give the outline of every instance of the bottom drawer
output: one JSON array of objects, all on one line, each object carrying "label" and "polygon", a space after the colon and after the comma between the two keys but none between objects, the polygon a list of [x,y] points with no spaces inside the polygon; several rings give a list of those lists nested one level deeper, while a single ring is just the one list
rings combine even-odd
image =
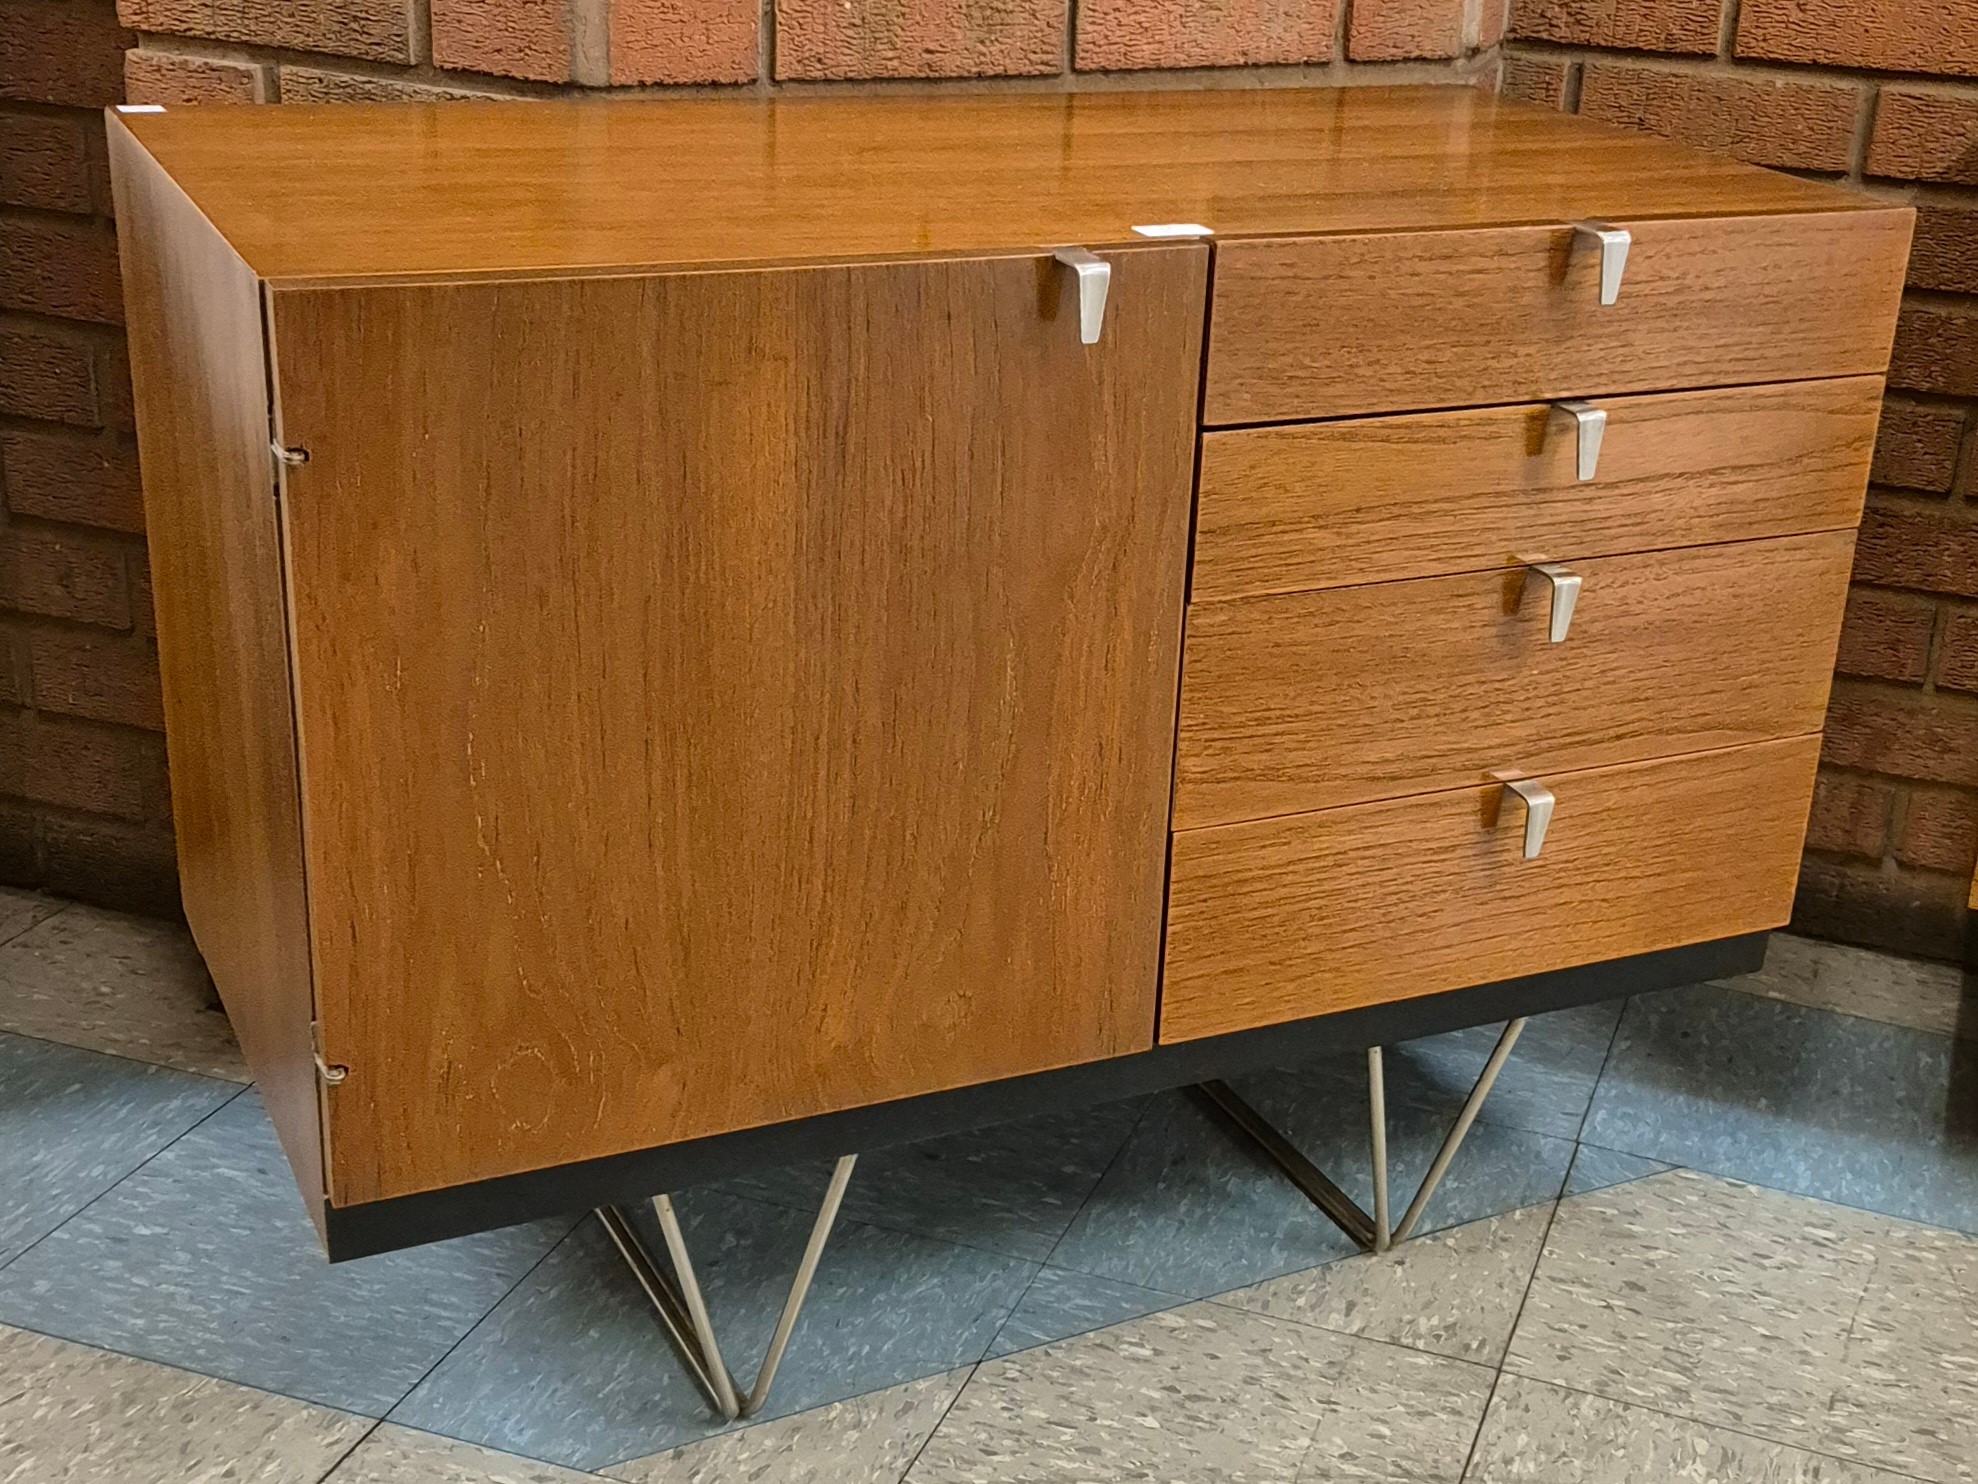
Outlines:
[{"label": "bottom drawer", "polygon": [[1538,858],[1523,859],[1525,808],[1497,783],[1175,834],[1159,1040],[1174,1042],[1777,927],[1789,919],[1819,747],[1817,735],[1546,776],[1557,805]]}]

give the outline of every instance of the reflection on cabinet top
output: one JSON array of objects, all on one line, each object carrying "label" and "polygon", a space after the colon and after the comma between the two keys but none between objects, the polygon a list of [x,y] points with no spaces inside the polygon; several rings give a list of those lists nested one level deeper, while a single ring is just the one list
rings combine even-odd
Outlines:
[{"label": "reflection on cabinet top", "polygon": [[1653,138],[1456,86],[1373,89],[830,97],[174,108],[116,115],[259,276],[274,282],[582,272],[1027,250],[1067,243],[1131,245],[1136,225],[1201,224],[1226,237],[1840,209],[1877,204],[1836,188],[1774,174]]}]

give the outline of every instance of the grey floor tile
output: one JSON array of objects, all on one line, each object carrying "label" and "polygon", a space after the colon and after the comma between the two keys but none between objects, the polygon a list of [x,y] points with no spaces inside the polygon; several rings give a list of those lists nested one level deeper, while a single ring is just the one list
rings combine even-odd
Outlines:
[{"label": "grey floor tile", "polygon": [[1847,1375],[1848,1332],[1877,1265],[1880,1243],[1894,1225],[1884,1218],[1680,1170],[1562,1200],[1504,1363],[1513,1372],[1800,1446],[1819,1447],[1833,1396]]},{"label": "grey floor tile", "polygon": [[12,1260],[238,1092],[237,1085],[38,1040],[0,1033],[0,1266]]},{"label": "grey floor tile", "polygon": [[[1204,1297],[1311,1267],[1358,1250],[1269,1163],[1187,1095],[1174,1093],[1155,1102],[1050,1259],[1054,1264],[1186,1297]],[[1232,1085],[1363,1206],[1371,1202],[1364,1059],[1355,1057],[1247,1077]],[[1422,1228],[1428,1231],[1551,1200],[1560,1190],[1574,1147],[1570,1140],[1479,1121],[1428,1208]],[[1388,1079],[1390,1175],[1398,1212],[1427,1168],[1467,1091],[1418,1081],[1405,1063],[1393,1058]]]},{"label": "grey floor tile", "polygon": [[[1578,1135],[1624,1006],[1617,1000],[1531,1017],[1488,1097],[1481,1118],[1492,1123],[1571,1139]],[[1390,1083],[1399,1075],[1415,1078],[1433,1091],[1436,1101],[1460,1105],[1479,1076],[1504,1027],[1494,1023],[1389,1047],[1384,1058]]]},{"label": "grey floor tile", "polygon": [[1771,937],[1765,966],[1756,973],[1721,982],[1725,988],[1936,1033],[1978,1039],[1978,998],[1969,994],[1961,967],[1775,932]]},{"label": "grey floor tile", "polygon": [[1197,1304],[980,1365],[908,1474],[914,1484],[1104,1484],[1117,1480],[1200,1480],[1228,1484],[1334,1480],[1455,1481],[1484,1406],[1491,1375],[1486,1368],[1209,1304]]},{"label": "grey floor tile", "polygon": [[1673,1167],[1663,1162],[1582,1143],[1577,1150],[1567,1178],[1564,1194],[1573,1195],[1606,1188],[1668,1170]]},{"label": "grey floor tile", "polygon": [[250,1077],[188,932],[180,925],[75,905],[0,945],[0,1028],[238,1082]]},{"label": "grey floor tile", "polygon": [[1184,1304],[1186,1298],[1067,1269],[1047,1265],[1040,1270],[997,1335],[988,1355],[993,1358],[1063,1339]]},{"label": "grey floor tile", "polygon": [[381,1415],[532,1266],[564,1230],[559,1224],[539,1224],[332,1266],[325,1261],[257,1094],[243,1093],[0,1273],[0,1320],[354,1412]]},{"label": "grey floor tile", "polygon": [[0,1325],[0,1484],[278,1484],[314,1484],[370,1425],[365,1419],[117,1354]]},{"label": "grey floor tile", "polygon": [[1515,1480],[1544,1484],[1648,1484],[1684,1480],[1710,1484],[1898,1484],[1901,1476],[1676,1417],[1506,1374],[1492,1400],[1465,1484],[1514,1484]]},{"label": "grey floor tile", "polygon": [[[588,1219],[392,1414],[397,1421],[572,1467],[598,1468],[706,1437],[719,1429],[601,1227]],[[1037,1267],[1032,1262],[843,1221],[834,1233],[770,1399],[769,1416],[781,1416],[953,1368],[980,1358]],[[683,1223],[726,1357],[735,1370],[750,1379],[769,1338],[811,1225],[810,1214],[701,1189],[680,1198]],[[664,1250],[647,1208],[635,1213],[654,1252]]]},{"label": "grey floor tile", "polygon": [[1958,1043],[1944,1036],[1796,1006],[1706,985],[1631,1000],[1583,1137],[1597,1145],[1827,1200],[1962,1230],[1978,1230],[1978,1117],[1959,1078]]},{"label": "grey floor tile", "polygon": [[1365,1253],[1220,1296],[1219,1302],[1286,1319],[1492,1365],[1503,1355],[1552,1213],[1549,1206],[1528,1208],[1412,1240],[1384,1254]]},{"label": "grey floor tile", "polygon": [[0,944],[4,944],[40,921],[64,909],[69,904],[60,899],[40,893],[0,886]]},{"label": "grey floor tile", "polygon": [[611,1468],[607,1475],[636,1484],[845,1484],[897,1484],[968,1378],[971,1368],[958,1369],[730,1433]]},{"label": "grey floor tile", "polygon": [[[846,1197],[842,1215],[853,1220],[1035,1260],[1046,1258],[1138,1120],[1145,1100],[1137,1099],[1035,1117],[861,1155]],[[807,1211],[816,1209],[832,1170],[828,1161],[724,1181],[718,1189]]]},{"label": "grey floor tile", "polygon": [[377,1427],[326,1480],[324,1484],[583,1484],[597,1477],[384,1422]]}]

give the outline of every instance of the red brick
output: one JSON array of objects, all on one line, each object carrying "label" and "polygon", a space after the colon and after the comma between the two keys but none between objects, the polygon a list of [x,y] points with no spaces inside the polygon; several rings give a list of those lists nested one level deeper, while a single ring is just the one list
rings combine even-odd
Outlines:
[{"label": "red brick", "polygon": [[1978,303],[1951,300],[1941,301],[1907,300],[1900,312],[1887,380],[1890,386],[1955,396],[1978,396]]},{"label": "red brick", "polygon": [[79,337],[57,331],[0,326],[0,413],[89,425],[99,418],[90,344]]},{"label": "red brick", "polygon": [[163,737],[154,732],[39,714],[26,723],[24,796],[36,802],[134,820],[160,818],[167,791]]},{"label": "red brick", "polygon": [[0,0],[0,97],[100,109],[120,100],[122,82],[121,55],[134,39],[119,23],[112,0]]},{"label": "red brick", "polygon": [[95,384],[98,416],[102,426],[126,432],[135,432],[134,402],[127,349],[122,337],[114,341],[100,345],[94,358],[93,375]]},{"label": "red brick", "polygon": [[31,627],[25,620],[13,615],[0,615],[0,703],[9,706],[29,706],[32,699],[31,663],[28,650]]},{"label": "red brick", "polygon": [[1872,498],[1865,512],[1855,550],[1854,581],[1964,596],[1978,596],[1978,522],[1968,510],[1887,498]]},{"label": "red brick", "polygon": [[1738,56],[1879,70],[1978,75],[1978,0],[1742,0],[1736,46]]},{"label": "red brick", "polygon": [[760,7],[758,0],[608,0],[609,81],[615,84],[733,82],[751,81],[758,75]]},{"label": "red brick", "polygon": [[1921,684],[1927,671],[1936,606],[1931,600],[1909,594],[1894,593],[1868,588],[1854,588],[1849,594],[1836,664],[1839,674]]},{"label": "red brick", "polygon": [[1466,23],[1466,44],[1486,49],[1498,46],[1503,42],[1509,25],[1510,0],[1473,0],[1470,8],[1471,20]]},{"label": "red brick", "polygon": [[573,77],[574,42],[572,0],[431,0],[432,51],[434,63],[442,67],[546,81],[567,81]]},{"label": "red brick", "polygon": [[1858,86],[1676,72],[1646,67],[1589,63],[1585,70],[1579,111],[1586,116],[1662,135],[1758,164],[1808,170],[1845,172],[1862,91]]},{"label": "red brick", "polygon": [[1894,853],[1901,863],[1923,869],[1954,872],[1968,876],[1978,861],[1978,795],[1950,789],[1920,788],[1911,791],[1905,806]]},{"label": "red brick", "polygon": [[1880,93],[1866,168],[1869,175],[1978,185],[1978,94],[1956,94],[1887,87]]},{"label": "red brick", "polygon": [[90,152],[83,118],[63,115],[0,113],[0,203],[81,214],[92,210],[95,203]]},{"label": "red brick", "polygon": [[29,647],[34,703],[37,709],[160,731],[164,725],[157,658],[150,645],[122,636],[95,635],[64,630],[42,630],[31,635]]},{"label": "red brick", "polygon": [[513,97],[483,88],[461,85],[441,85],[404,79],[345,73],[320,68],[283,65],[279,68],[281,102],[288,103],[353,102],[426,102],[452,99],[471,100]]},{"label": "red brick", "polygon": [[1349,13],[1347,47],[1351,60],[1399,60],[1417,58],[1442,58],[1460,55],[1464,48],[1464,29],[1469,7],[1465,0],[1355,0]]},{"label": "red brick", "polygon": [[1888,783],[1823,771],[1816,781],[1806,840],[1807,848],[1876,859],[1883,855],[1894,798],[1894,787]]},{"label": "red brick", "polygon": [[109,540],[80,533],[56,532],[20,527],[0,528],[0,607],[115,628],[128,628],[131,616],[123,549]]},{"label": "red brick", "polygon": [[119,11],[125,23],[135,30],[245,42],[404,63],[412,60],[406,0],[119,0]]},{"label": "red brick", "polygon": [[1341,0],[1225,0],[1222,4],[1204,5],[1188,0],[1079,0],[1075,66],[1083,71],[1302,63],[1330,60]]},{"label": "red brick", "polygon": [[1892,396],[1883,403],[1870,478],[1876,484],[1937,494],[1948,493],[1953,482],[1958,452],[1965,425],[1965,413],[1962,407],[1912,403]]},{"label": "red brick", "polygon": [[1939,783],[1978,787],[1978,704],[1919,691],[1896,690],[1845,681],[1836,684],[1827,715],[1822,759],[1833,765]]},{"label": "red brick", "polygon": [[144,523],[136,449],[129,440],[65,432],[22,429],[0,434],[0,489],[4,489],[7,508],[16,514],[141,533]]},{"label": "red brick", "polygon": [[244,61],[186,56],[136,49],[125,57],[125,88],[127,100],[134,103],[181,104],[204,103],[260,103],[269,98],[267,67]]},{"label": "red brick", "polygon": [[128,576],[133,630],[142,637],[156,640],[156,626],[151,577],[148,565],[148,552],[140,551],[131,559]]},{"label": "red brick", "polygon": [[1791,925],[1794,932],[1955,961],[1964,949],[1966,879],[1945,874],[1887,869],[1877,865],[1810,854],[1803,861]]},{"label": "red brick", "polygon": [[122,300],[114,231],[102,223],[42,218],[0,219],[0,308],[30,311],[63,318],[118,324],[122,318]]},{"label": "red brick", "polygon": [[1978,693],[1978,610],[1953,608],[1947,613],[1935,680],[1940,688]]},{"label": "red brick", "polygon": [[1908,272],[1908,283],[1914,288],[1952,292],[1978,293],[1978,209],[1919,204]]},{"label": "red brick", "polygon": [[1538,103],[1557,108],[1563,103],[1568,65],[1562,60],[1513,55],[1505,57],[1498,89],[1504,96]]},{"label": "red brick", "polygon": [[181,911],[173,838],[169,829],[157,824],[139,826],[97,816],[70,816],[45,812],[39,822],[43,859],[38,884],[64,896],[109,907],[176,917]]},{"label": "red brick", "polygon": [[[956,76],[961,77],[1055,74],[1061,70],[1067,30],[1067,0],[916,0],[911,4],[846,5],[843,0],[776,0],[776,76],[785,79],[837,79]],[[1178,7],[1162,0],[1155,7],[1133,5],[1136,26],[1156,30]],[[1224,39],[1234,47],[1237,35]]]},{"label": "red brick", "polygon": [[1512,12],[1511,31],[1516,37],[1635,50],[1703,54],[1713,54],[1717,51],[1722,0],[1517,0]]}]

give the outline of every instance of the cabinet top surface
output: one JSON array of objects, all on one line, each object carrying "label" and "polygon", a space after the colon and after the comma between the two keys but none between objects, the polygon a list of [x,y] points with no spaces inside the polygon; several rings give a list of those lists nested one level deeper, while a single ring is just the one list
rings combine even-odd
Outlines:
[{"label": "cabinet top surface", "polygon": [[1877,202],[1645,136],[1457,86],[1320,90],[886,95],[713,99],[176,108],[116,117],[261,277],[278,282],[514,275],[898,257],[1139,243],[1135,226],[1187,222],[1233,237],[1850,208]]}]

